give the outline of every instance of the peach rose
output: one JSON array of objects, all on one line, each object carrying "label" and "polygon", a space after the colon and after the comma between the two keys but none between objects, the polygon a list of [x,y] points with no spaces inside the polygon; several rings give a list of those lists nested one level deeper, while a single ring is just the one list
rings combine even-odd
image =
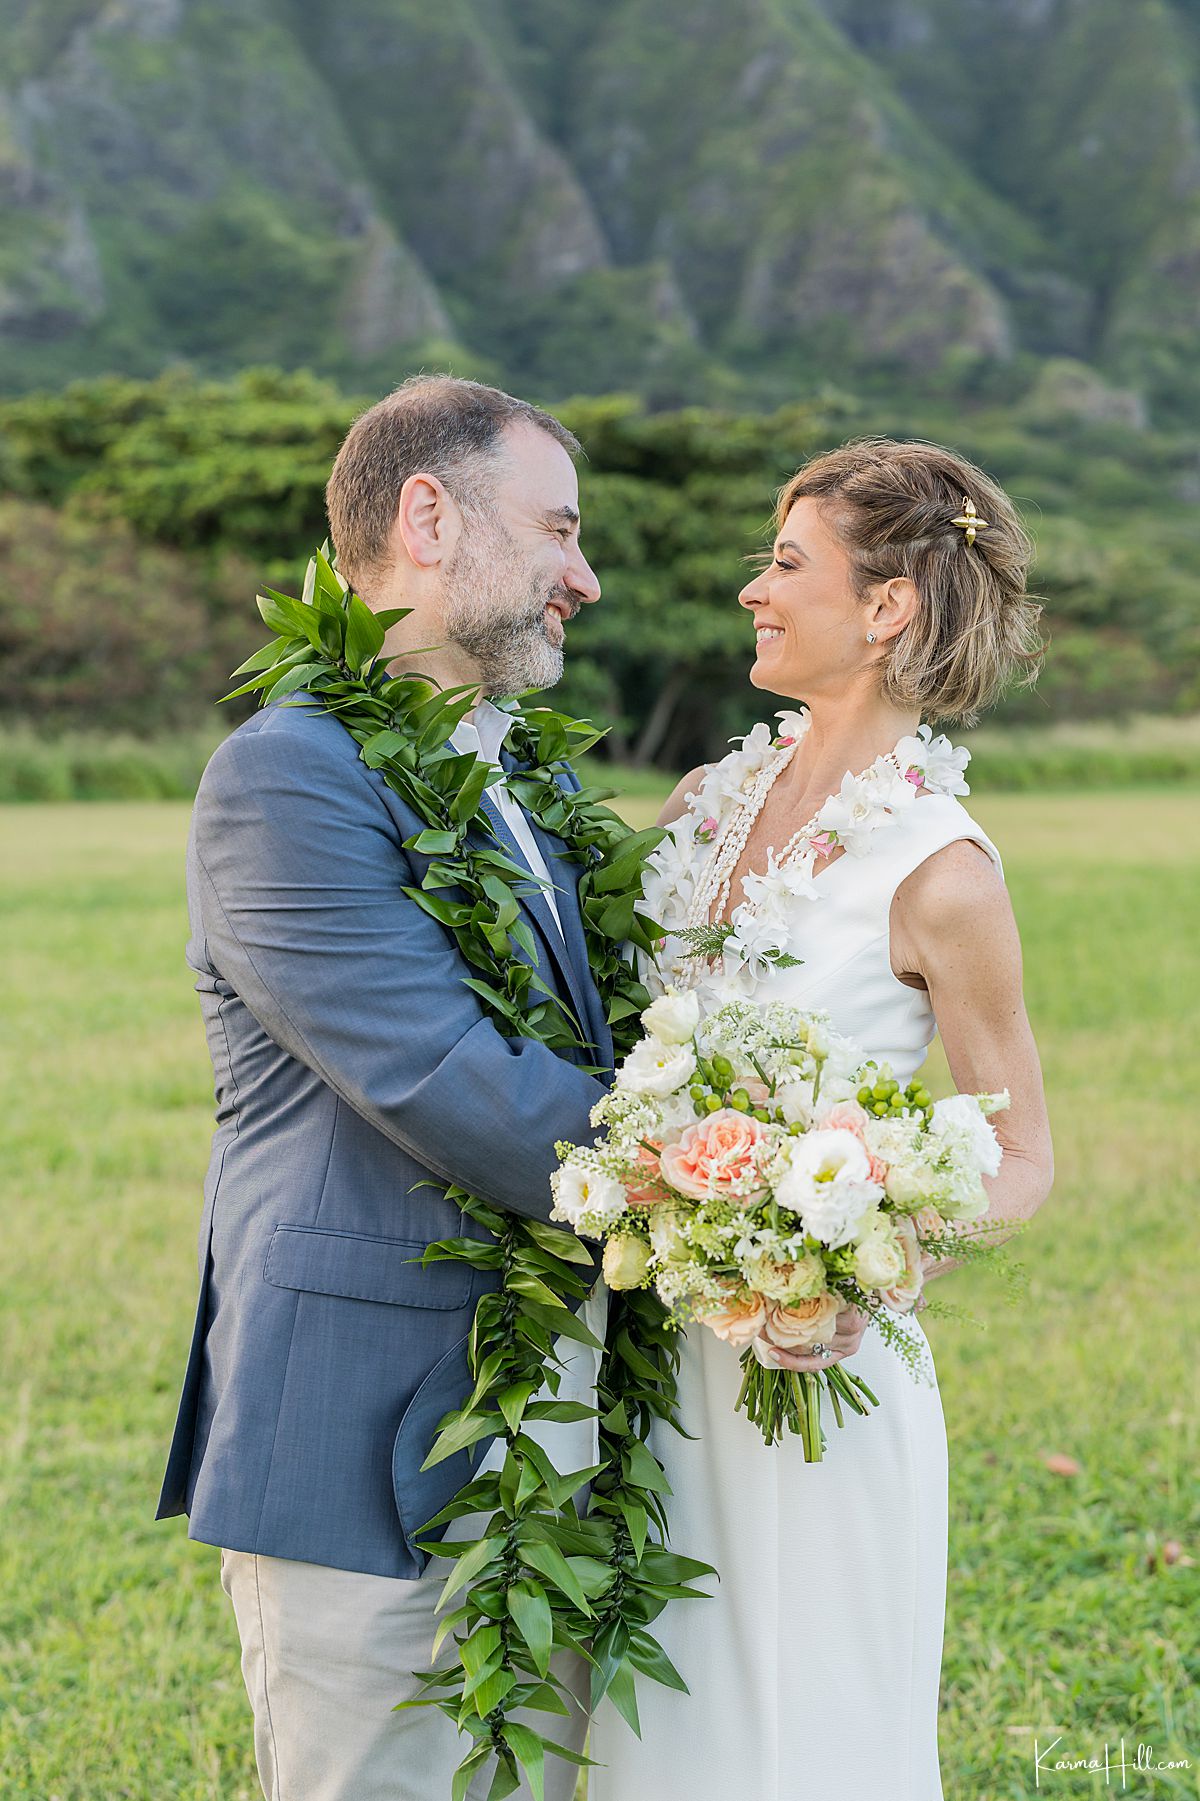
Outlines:
[{"label": "peach rose", "polygon": [[905,1256],[906,1272],[901,1282],[886,1290],[879,1291],[884,1302],[893,1312],[911,1312],[920,1298],[924,1284],[924,1262],[915,1224],[911,1216],[895,1214],[892,1221]]},{"label": "peach rose", "polygon": [[751,1078],[746,1080],[738,1085],[746,1092],[753,1107],[765,1107],[771,1099],[770,1087],[766,1083],[758,1079]]},{"label": "peach rose", "polygon": [[756,1192],[764,1186],[756,1171],[755,1154],[764,1134],[761,1123],[732,1109],[723,1109],[684,1131],[678,1143],[667,1147],[661,1152],[660,1164],[663,1176],[676,1191],[695,1200],[712,1196],[736,1199],[747,1198],[733,1193],[735,1186],[754,1176]]},{"label": "peach rose", "polygon": [[871,1180],[882,1187],[887,1174],[887,1165],[871,1152],[867,1143],[865,1129],[870,1117],[857,1100],[846,1100],[834,1106],[821,1122],[822,1129],[841,1129],[850,1131],[867,1148]]},{"label": "peach rose", "polygon": [[740,1349],[750,1344],[761,1333],[766,1315],[766,1309],[762,1297],[748,1290],[729,1289],[723,1304],[713,1311],[696,1315],[699,1321],[732,1346]]},{"label": "peach rose", "polygon": [[649,1140],[655,1146],[652,1150],[644,1146],[639,1147],[636,1162],[645,1171],[646,1181],[635,1186],[626,1185],[626,1198],[631,1207],[649,1207],[670,1198],[662,1183],[660,1164],[661,1145]]},{"label": "peach rose", "polygon": [[834,1334],[837,1316],[845,1304],[838,1295],[828,1292],[795,1302],[788,1306],[774,1305],[768,1308],[762,1336],[780,1349],[803,1350],[814,1343],[830,1341]]}]

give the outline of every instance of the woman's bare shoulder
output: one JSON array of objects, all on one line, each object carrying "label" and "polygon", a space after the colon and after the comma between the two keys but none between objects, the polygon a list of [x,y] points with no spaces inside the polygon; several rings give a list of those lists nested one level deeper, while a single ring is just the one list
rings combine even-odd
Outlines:
[{"label": "woman's bare shoulder", "polygon": [[680,780],[663,805],[656,822],[660,826],[668,825],[684,813],[687,805],[686,797],[698,790],[708,770],[709,765],[701,765],[692,770]]},{"label": "woman's bare shoulder", "polygon": [[898,885],[894,901],[895,910],[917,922],[931,923],[976,916],[982,911],[993,915],[1011,911],[1008,891],[998,865],[982,843],[966,835],[951,841],[929,855]]}]

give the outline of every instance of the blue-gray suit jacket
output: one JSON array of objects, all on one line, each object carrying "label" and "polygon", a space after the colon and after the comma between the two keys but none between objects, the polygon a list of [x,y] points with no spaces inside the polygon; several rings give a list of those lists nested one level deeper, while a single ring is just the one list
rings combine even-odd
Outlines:
[{"label": "blue-gray suit jacket", "polygon": [[[606,1090],[582,1063],[611,1064],[611,1039],[589,971],[576,891],[579,871],[558,839],[533,828],[556,887],[562,937],[541,894],[522,900],[534,931],[539,975],[571,1004],[595,1048],[572,1059],[498,1030],[462,978],[469,972],[450,934],[401,891],[419,881],[429,860],[401,847],[424,823],[360,759],[357,746],[333,716],[310,704],[269,706],[233,733],[212,757],[197,792],[188,852],[189,963],[196,972],[215,1077],[217,1118],[199,1240],[200,1288],[192,1344],[157,1517],[188,1513],[190,1537],[224,1547],[396,1577],[418,1576],[427,1560],[413,1536],[467,1477],[483,1446],[420,1473],[440,1417],[470,1391],[465,1344],[477,1299],[497,1278],[461,1263],[416,1264],[429,1241],[482,1231],[445,1197],[452,1182],[507,1210],[547,1219],[556,1139],[592,1142],[589,1110]],[[503,847],[523,861],[497,810],[485,801]]]}]

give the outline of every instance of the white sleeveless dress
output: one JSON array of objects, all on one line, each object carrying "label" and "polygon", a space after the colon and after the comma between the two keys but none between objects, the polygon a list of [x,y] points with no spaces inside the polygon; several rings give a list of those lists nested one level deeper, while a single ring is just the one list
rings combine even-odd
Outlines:
[{"label": "white sleeveless dress", "polygon": [[[881,1403],[862,1417],[847,1409],[840,1429],[824,1402],[825,1456],[806,1466],[798,1437],[769,1449],[735,1404],[742,1376],[737,1353],[706,1329],[693,1325],[681,1343],[680,1418],[691,1439],[657,1427],[651,1441],[673,1488],[668,1504],[673,1549],[711,1561],[721,1575],[712,1599],[673,1602],[651,1627],[691,1689],[687,1696],[639,1678],[640,1741],[606,1698],[593,1721],[589,1751],[604,1767],[589,1771],[589,1801],[650,1801],[676,1795],[689,1801],[826,1801],[839,1794],[861,1801],[942,1801],[937,1726],[947,1567],[947,1441],[938,1388],[913,1377],[870,1325],[849,1366],[860,1373]],[[889,909],[898,885],[929,856],[958,838],[974,839],[1003,871],[998,851],[955,797],[934,792],[916,799],[899,830],[877,833],[866,856],[842,855],[819,874],[817,900],[796,900],[799,967],[773,970],[753,997],[827,1011],[834,1025],[906,1082],[922,1063],[936,1029],[928,995],[898,982],[890,967]],[[925,1340],[916,1315],[894,1315],[902,1329]]]}]

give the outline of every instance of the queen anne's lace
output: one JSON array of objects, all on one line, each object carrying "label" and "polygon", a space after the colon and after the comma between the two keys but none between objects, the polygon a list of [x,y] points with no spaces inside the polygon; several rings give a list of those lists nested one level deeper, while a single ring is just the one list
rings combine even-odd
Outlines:
[{"label": "queen anne's lace", "polygon": [[[818,899],[817,860],[839,846],[850,856],[866,856],[877,831],[902,826],[922,790],[953,795],[970,793],[964,774],[971,753],[923,725],[860,774],[846,773],[840,786],[780,850],[769,849],[766,869],[743,877],[743,900],[728,912],[730,931],[715,962],[725,993],[751,994],[780,959],[791,956],[797,899]],[[741,739],[741,746],[707,767],[698,789],[685,795],[686,809],[648,860],[644,891],[646,909],[665,929],[654,961],[642,955],[642,975],[652,993],[695,985],[714,975],[714,961],[698,956],[684,935],[725,919],[732,877],[772,786],[787,766],[811,724],[807,709],[778,711],[778,732],[761,721]]]}]

